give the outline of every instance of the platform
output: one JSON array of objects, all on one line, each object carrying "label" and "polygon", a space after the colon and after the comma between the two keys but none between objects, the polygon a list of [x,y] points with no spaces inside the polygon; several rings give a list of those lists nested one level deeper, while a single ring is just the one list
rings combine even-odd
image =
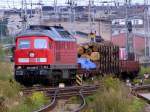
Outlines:
[{"label": "platform", "polygon": [[150,93],[139,93],[138,96],[143,98],[147,100],[148,101],[150,101]]}]

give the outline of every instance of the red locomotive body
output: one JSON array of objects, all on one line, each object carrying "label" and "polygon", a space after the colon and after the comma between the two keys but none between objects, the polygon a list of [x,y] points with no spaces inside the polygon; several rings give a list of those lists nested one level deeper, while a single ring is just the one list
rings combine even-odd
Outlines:
[{"label": "red locomotive body", "polygon": [[[17,37],[17,45],[15,55],[15,64],[18,65],[43,65],[43,64],[47,65],[51,64],[56,66],[58,64],[64,65],[69,64],[71,65],[76,63],[76,46],[75,42],[56,42],[52,40],[45,36],[35,37],[31,37],[27,36],[29,37]],[[30,45],[24,46],[20,45],[24,42],[25,42]],[[42,42],[43,40],[43,46],[41,46]],[[39,40],[39,44],[38,42]]]},{"label": "red locomotive body", "polygon": [[75,79],[76,72],[77,66],[77,48],[76,41],[68,32],[63,29],[63,27],[55,26],[51,27],[45,26],[30,26],[30,28],[25,31],[22,32],[17,36],[16,41],[16,48],[14,57],[15,65],[15,79],[19,82],[23,83],[24,84],[29,84],[29,80],[32,84],[33,83],[41,81],[48,82],[44,79],[50,79],[52,83],[53,82],[59,81],[63,79],[71,79],[70,81]]}]

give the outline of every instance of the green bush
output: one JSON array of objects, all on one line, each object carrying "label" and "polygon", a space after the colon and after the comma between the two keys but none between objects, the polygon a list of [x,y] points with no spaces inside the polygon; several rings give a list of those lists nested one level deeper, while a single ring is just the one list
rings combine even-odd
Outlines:
[{"label": "green bush", "polygon": [[103,82],[105,89],[110,90],[108,89],[112,89],[117,90],[121,88],[120,82],[119,79],[110,77],[105,77],[107,78],[104,78]]},{"label": "green bush", "polygon": [[144,84],[150,84],[150,79],[145,79],[144,82]]},{"label": "green bush", "polygon": [[47,103],[47,101],[48,101],[43,92],[34,92],[30,98],[31,103],[32,103],[34,108],[37,108]]},{"label": "green bush", "polygon": [[131,103],[130,107],[129,108],[130,112],[142,112],[145,105],[145,102],[137,98],[134,98],[132,102]]},{"label": "green bush", "polygon": [[87,96],[86,99],[87,104],[88,103],[93,102],[96,97],[96,95],[91,95],[93,96]]},{"label": "green bush", "polygon": [[96,94],[92,96],[87,98],[88,102],[88,109],[84,112],[141,112],[145,104],[144,102],[129,95],[129,91],[130,91],[122,82],[117,79],[111,78],[113,77],[107,77],[106,79],[105,77],[103,81],[104,85],[103,89],[100,89]]},{"label": "green bush", "polygon": [[[9,106],[7,109],[7,105],[6,103],[12,102],[13,104],[13,100],[15,102],[17,97],[18,99],[19,97],[20,85],[16,82],[13,80],[12,69],[12,67],[13,69],[12,64],[4,62],[1,62],[0,60],[0,98],[4,99],[3,100],[3,102],[0,102],[4,104],[2,106],[3,108],[0,107],[0,108],[4,110],[0,110],[0,112],[2,111],[3,112],[8,112],[9,108]],[[10,106],[11,108],[11,105]]]},{"label": "green bush", "polygon": [[18,84],[14,82],[15,83],[10,83],[7,81],[0,81],[0,97],[3,97],[5,99],[10,99],[16,97],[18,95],[20,88],[19,84]]},{"label": "green bush", "polygon": [[7,108],[4,103],[5,99],[4,97],[0,96],[0,112],[7,112]]},{"label": "green bush", "polygon": [[14,81],[12,77],[13,77],[12,72],[12,65],[10,63],[0,62],[0,97],[3,97],[7,99],[7,98],[11,98],[16,96],[19,92],[20,88],[20,85]]},{"label": "green bush", "polygon": [[0,63],[0,80],[7,81],[14,79],[13,78],[13,71],[12,73],[13,69],[13,65],[11,63],[1,62]]},{"label": "green bush", "polygon": [[147,67],[141,66],[140,72],[139,73],[141,77],[142,75],[143,77],[144,73],[149,73],[150,75],[150,67]]},{"label": "green bush", "polygon": [[21,104],[17,106],[15,106],[15,107],[10,109],[8,112],[32,112],[31,107],[30,109],[28,105],[23,103],[24,104]]},{"label": "green bush", "polygon": [[5,54],[4,49],[3,51],[1,44],[0,46],[0,61],[3,61],[5,57]]},{"label": "green bush", "polygon": [[34,92],[31,96],[27,97],[26,96],[23,100],[22,98],[22,102],[18,105],[10,109],[9,112],[31,112],[38,109],[39,108],[44,105],[48,102],[48,99],[45,97],[43,92]]}]

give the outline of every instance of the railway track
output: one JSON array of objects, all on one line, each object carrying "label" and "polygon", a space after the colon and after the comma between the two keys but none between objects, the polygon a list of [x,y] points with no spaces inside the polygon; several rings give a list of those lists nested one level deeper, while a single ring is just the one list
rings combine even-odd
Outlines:
[{"label": "railway track", "polygon": [[131,93],[136,96],[145,100],[146,101],[150,104],[150,84],[148,85],[143,85],[130,88],[132,89]]},{"label": "railway track", "polygon": [[71,92],[75,92],[81,89],[83,89],[83,91],[86,91],[91,90],[91,92],[93,88],[93,91],[98,88],[99,88],[99,85],[91,85],[93,86],[89,85],[85,85],[87,86],[70,86],[63,88],[57,88],[59,87],[54,88],[50,87],[39,86],[24,88],[22,88],[23,93],[28,95],[29,94],[33,93],[31,92],[40,91],[45,92],[49,94],[53,94],[54,92],[55,91],[59,89],[60,92],[64,93]]},{"label": "railway track", "polygon": [[61,99],[65,99],[69,98],[73,96],[77,96],[80,97],[81,101],[81,103],[79,107],[74,109],[74,110],[71,111],[74,112],[78,112],[84,108],[85,108],[86,104],[85,97],[86,95],[90,95],[94,93],[99,87],[99,85],[90,85],[86,86],[72,86],[63,88],[59,88],[43,87],[39,86],[27,88],[24,88],[22,89],[24,94],[27,95],[29,95],[36,91],[41,91],[45,93],[47,97],[50,97],[51,99],[49,103],[50,104],[48,104],[44,106],[39,108],[40,109],[33,112],[46,112],[51,111],[56,107],[57,103],[58,100]]}]

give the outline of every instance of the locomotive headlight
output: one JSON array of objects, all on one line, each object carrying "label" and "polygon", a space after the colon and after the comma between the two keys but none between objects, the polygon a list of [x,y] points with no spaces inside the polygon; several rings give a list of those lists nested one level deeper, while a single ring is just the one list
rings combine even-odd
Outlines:
[{"label": "locomotive headlight", "polygon": [[33,58],[35,55],[35,54],[31,52],[30,54],[29,52],[29,57]]},{"label": "locomotive headlight", "polygon": [[17,69],[21,69],[21,66],[18,66]]},{"label": "locomotive headlight", "polygon": [[28,63],[29,62],[29,58],[18,58],[18,62],[24,63]]}]

